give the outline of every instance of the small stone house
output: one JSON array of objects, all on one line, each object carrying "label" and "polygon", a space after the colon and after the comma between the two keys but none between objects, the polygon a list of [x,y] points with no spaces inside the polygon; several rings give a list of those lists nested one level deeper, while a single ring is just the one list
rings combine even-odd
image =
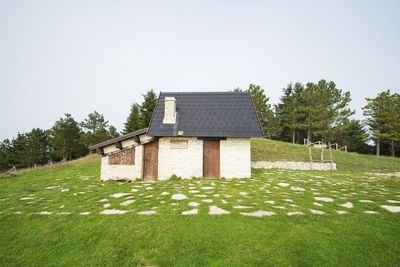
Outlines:
[{"label": "small stone house", "polygon": [[149,127],[91,146],[90,150],[95,150],[102,155],[101,168],[101,180],[111,180],[143,178],[145,180],[165,180],[175,175],[185,178],[197,177],[230,178],[240,178],[251,177],[251,162],[250,137],[264,136],[250,95],[246,92],[190,92],[182,93],[162,92],[159,96]]}]

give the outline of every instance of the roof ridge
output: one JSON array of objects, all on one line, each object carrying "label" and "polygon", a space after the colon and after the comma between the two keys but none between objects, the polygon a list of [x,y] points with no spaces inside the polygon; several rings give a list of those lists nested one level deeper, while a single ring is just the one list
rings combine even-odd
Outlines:
[{"label": "roof ridge", "polygon": [[160,94],[166,94],[164,93],[171,94],[246,94],[249,92],[245,91],[243,92],[239,92],[221,91],[205,91],[189,92],[185,91],[187,92],[168,91],[161,91]]}]

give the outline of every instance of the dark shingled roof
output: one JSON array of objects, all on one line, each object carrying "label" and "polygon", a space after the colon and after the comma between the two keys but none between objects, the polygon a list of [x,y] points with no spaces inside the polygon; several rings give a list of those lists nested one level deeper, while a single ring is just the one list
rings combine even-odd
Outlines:
[{"label": "dark shingled roof", "polygon": [[[148,134],[151,136],[177,136],[178,131],[183,131],[183,136],[210,137],[249,137],[262,136],[263,134],[250,94],[246,92],[188,92],[184,93],[176,92],[161,92],[151,121],[149,127]],[[165,97],[175,97],[177,115],[175,124],[163,124],[164,112],[164,103]]]}]

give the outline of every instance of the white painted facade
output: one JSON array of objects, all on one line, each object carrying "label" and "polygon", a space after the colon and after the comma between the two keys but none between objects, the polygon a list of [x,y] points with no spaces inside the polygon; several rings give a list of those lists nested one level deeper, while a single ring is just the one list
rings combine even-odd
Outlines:
[{"label": "white painted facade", "polygon": [[[174,174],[183,178],[201,177],[203,173],[203,141],[193,137],[187,138],[164,137],[159,139],[158,176],[158,180],[166,180]],[[187,140],[187,148],[171,148],[170,140]]]},{"label": "white painted facade", "polygon": [[[195,137],[163,137],[159,139],[158,164],[158,180],[164,180],[169,179],[173,174],[184,178],[199,177],[203,177],[203,141],[199,140]],[[220,176],[226,178],[245,178],[251,176],[251,161],[250,138],[228,138],[220,141]],[[105,154],[102,158],[101,169],[101,180],[108,180],[127,179],[131,180],[143,177],[143,145],[136,143],[133,138],[122,141],[122,145],[123,149],[135,146],[135,165],[108,165],[108,154],[120,150],[114,145],[110,145],[103,148]],[[187,142],[187,146],[178,146],[171,144],[171,140]],[[146,135],[140,135],[140,142],[147,142],[151,140],[151,137]]]},{"label": "white painted facade", "polygon": [[230,178],[243,178],[251,176],[251,153],[250,138],[227,138],[227,140],[220,140],[220,171],[221,177]]}]

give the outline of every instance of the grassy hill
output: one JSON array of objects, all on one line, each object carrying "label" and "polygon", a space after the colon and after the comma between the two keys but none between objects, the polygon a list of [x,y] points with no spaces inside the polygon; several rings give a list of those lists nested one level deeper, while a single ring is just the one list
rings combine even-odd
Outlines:
[{"label": "grassy hill", "polygon": [[[306,146],[259,138],[254,138],[251,140],[252,150],[252,161],[308,161],[308,149]],[[400,158],[392,158],[383,156],[379,157],[371,155],[364,155],[356,153],[339,151],[333,150],[333,156],[337,164],[338,170],[351,171],[392,172],[396,172],[400,171]],[[319,159],[320,155],[320,150],[313,149],[313,158]],[[328,160],[328,152],[324,155]]]},{"label": "grassy hill", "polygon": [[[0,266],[240,266],[397,266],[400,261],[400,233],[399,214],[386,209],[400,206],[400,180],[393,176],[382,177],[364,173],[373,170],[384,170],[390,172],[398,170],[398,160],[352,154],[337,153],[338,162],[345,170],[334,172],[275,170],[254,170],[252,179],[215,180],[197,179],[170,180],[151,183],[136,181],[131,183],[99,180],[100,157],[95,154],[60,166],[21,171],[17,177],[2,177],[0,181]],[[302,160],[305,156],[304,147],[262,139],[253,139],[253,160]],[[222,215],[210,214],[213,206],[223,210],[228,214]],[[186,198],[178,201],[171,197],[175,194],[184,194]],[[190,215],[181,214],[195,209],[198,214]],[[118,213],[109,216],[106,212]],[[265,217],[254,217],[263,213]],[[154,215],[141,215],[150,212]]]}]

